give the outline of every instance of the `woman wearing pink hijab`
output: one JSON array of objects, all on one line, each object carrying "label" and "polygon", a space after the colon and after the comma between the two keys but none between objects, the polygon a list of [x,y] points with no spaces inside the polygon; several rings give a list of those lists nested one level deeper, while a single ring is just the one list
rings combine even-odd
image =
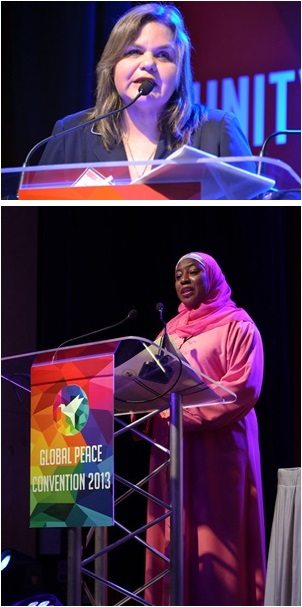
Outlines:
[{"label": "woman wearing pink hijab", "polygon": [[[220,268],[214,259],[207,254],[193,252],[183,256],[176,265],[175,278],[176,292],[180,301],[179,314],[167,324],[167,332],[191,366],[227,387],[237,395],[237,401],[232,404],[186,409],[183,414],[184,484],[184,605],[256,606],[263,605],[265,574],[265,537],[257,421],[254,408],[260,393],[263,371],[263,352],[260,334],[252,319],[231,300],[231,291]],[[168,519],[147,530],[147,541],[163,553],[169,555],[170,527]],[[165,576],[146,590],[146,599],[155,605],[169,605],[169,576]],[[150,482],[149,491],[169,504],[169,486],[168,473],[165,469]],[[167,445],[169,413],[164,411],[154,419],[152,434],[156,442]],[[166,563],[147,550],[146,565],[146,580],[150,580],[166,568]],[[164,513],[159,506],[150,501],[148,505],[148,522]],[[151,470],[163,462],[162,454],[154,447],[151,454]]]}]

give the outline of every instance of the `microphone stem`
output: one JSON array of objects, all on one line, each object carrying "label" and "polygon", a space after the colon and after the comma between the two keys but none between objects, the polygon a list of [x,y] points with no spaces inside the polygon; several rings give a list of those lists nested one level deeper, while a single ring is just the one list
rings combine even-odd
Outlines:
[{"label": "microphone stem", "polygon": [[[31,157],[41,146],[45,144],[49,141],[57,139],[79,129],[79,125],[75,126],[50,136],[37,143],[29,152],[22,166],[26,168],[29,161]],[[140,97],[145,93],[139,92],[137,96],[128,104],[118,109],[112,111],[107,114],[90,120],[80,125],[81,126],[88,126],[93,124],[106,118],[106,119],[111,117],[116,114],[127,109],[135,103],[138,99]]]},{"label": "microphone stem", "polygon": [[280,135],[284,135],[301,134],[301,130],[295,129],[284,129],[286,130],[276,131],[270,134],[265,140],[260,151],[259,156],[260,161],[259,161],[258,165],[257,174],[261,176],[262,163],[262,159],[264,159],[266,152],[267,147],[270,140]]},{"label": "microphone stem", "polygon": [[276,131],[270,134],[265,140],[260,152],[259,156],[261,157],[265,156],[266,149],[268,144],[271,139],[277,136],[281,135],[300,134],[301,134],[301,130],[293,129],[289,130],[289,129],[286,130]]},{"label": "microphone stem", "polygon": [[90,332],[81,335],[74,338],[71,338],[61,343],[56,350],[52,358],[52,363],[54,363],[58,352],[61,348],[71,342],[94,335],[119,326],[129,319],[129,313],[125,318],[118,322],[106,327]]},{"label": "microphone stem", "polygon": [[160,359],[162,352],[162,351],[164,348],[165,344],[165,340],[167,333],[166,327],[166,323],[165,322],[163,333],[160,339],[159,348],[159,350],[158,355]]}]

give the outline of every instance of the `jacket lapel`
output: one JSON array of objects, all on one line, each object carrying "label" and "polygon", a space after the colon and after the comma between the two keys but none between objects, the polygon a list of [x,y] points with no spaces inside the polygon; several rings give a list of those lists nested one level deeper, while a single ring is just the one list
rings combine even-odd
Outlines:
[{"label": "jacket lapel", "polygon": [[102,146],[101,136],[95,133],[90,133],[92,139],[91,142],[91,146],[92,152],[95,157],[95,160],[99,162],[107,162],[126,161],[127,159],[124,147],[122,143],[118,145],[109,152],[105,149],[103,145]]}]

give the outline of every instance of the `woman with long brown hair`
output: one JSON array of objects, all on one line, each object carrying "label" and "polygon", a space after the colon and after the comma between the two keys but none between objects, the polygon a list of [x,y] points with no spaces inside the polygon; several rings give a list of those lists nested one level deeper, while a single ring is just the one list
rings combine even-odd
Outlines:
[{"label": "woman with long brown hair", "polygon": [[[146,165],[131,167],[130,172],[133,179],[143,175],[152,164],[152,160],[166,157],[178,148],[186,144],[218,156],[239,156],[250,155],[250,148],[235,116],[221,110],[210,110],[194,102],[191,62],[191,42],[180,11],[171,4],[144,3],[134,7],[118,20],[111,33],[97,67],[97,86],[96,103],[93,109],[65,117],[56,123],[53,133],[59,133],[82,123],[83,127],[48,144],[42,158],[44,164],[72,163],[77,162],[146,161]],[[94,124],[85,126],[87,121],[121,109],[136,98],[142,83],[151,82],[151,91],[139,97],[130,107]]]}]

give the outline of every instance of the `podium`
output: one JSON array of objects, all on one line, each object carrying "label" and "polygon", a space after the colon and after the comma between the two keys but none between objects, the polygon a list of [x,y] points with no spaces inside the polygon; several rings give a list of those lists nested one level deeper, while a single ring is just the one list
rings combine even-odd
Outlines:
[{"label": "podium", "polygon": [[[37,200],[69,200],[138,201],[156,200],[161,201],[194,200],[246,200],[266,198],[268,193],[283,190],[292,190],[299,191],[301,187],[301,180],[291,167],[279,160],[255,157],[235,157],[221,158],[184,146],[182,154],[172,155],[166,159],[153,161],[152,170],[141,179],[131,183],[129,175],[129,167],[133,165],[145,166],[145,162],[121,162],[72,164],[10,168],[2,169],[2,199]],[[261,176],[256,173],[259,164],[262,172]],[[254,172],[245,169],[251,166]]]},{"label": "podium", "polygon": [[[119,428],[114,434],[115,440],[121,435],[129,431],[143,436],[136,428],[163,410],[170,409],[170,445],[169,450],[163,448],[169,457],[170,471],[171,504],[162,504],[165,511],[162,516],[132,531],[119,524],[114,515],[114,524],[123,529],[124,537],[106,546],[104,530],[93,525],[90,535],[95,532],[95,552],[86,558],[82,557],[81,530],[81,519],[75,526],[75,517],[71,517],[69,525],[69,556],[68,605],[81,605],[81,579],[86,576],[96,581],[97,604],[107,605],[106,587],[123,594],[127,598],[115,604],[124,604],[130,599],[144,605],[150,604],[141,596],[146,584],[133,591],[107,579],[105,565],[100,566],[107,554],[135,537],[145,549],[152,550],[140,536],[151,526],[170,515],[171,521],[171,557],[167,559],[168,567],[166,572],[171,574],[171,605],[182,605],[183,536],[182,529],[182,408],[228,404],[236,401],[236,396],[222,385],[201,373],[194,371],[178,350],[169,341],[166,348],[145,338],[131,336],[124,338],[2,358],[2,378],[21,393],[32,397],[32,416],[38,412],[39,418],[39,429],[44,424],[50,446],[56,445],[56,431],[62,432],[62,426],[58,429],[56,416],[57,394],[62,395],[63,388],[71,389],[70,401],[80,400],[75,387],[85,391],[91,409],[108,410],[111,397],[114,401],[114,415]],[[87,419],[79,416],[76,423],[64,433],[66,444],[72,453],[72,447],[76,448],[76,437],[82,436],[83,444],[87,444]],[[125,479],[118,479],[128,488],[122,499],[130,493],[136,492],[148,499],[161,502],[142,488],[153,472],[145,479],[135,484]],[[52,506],[52,520],[47,518],[44,526],[67,526],[62,519],[55,525],[56,507],[60,510],[57,496]],[[130,413],[143,416],[129,421],[128,417]],[[90,563],[95,563],[95,572],[89,569]],[[146,436],[147,441],[155,445],[151,438]],[[37,388],[41,397],[36,401]],[[111,424],[107,422],[106,433]],[[85,475],[92,469],[89,465]],[[64,408],[60,400],[59,408]],[[33,453],[37,445],[33,443]]]}]

